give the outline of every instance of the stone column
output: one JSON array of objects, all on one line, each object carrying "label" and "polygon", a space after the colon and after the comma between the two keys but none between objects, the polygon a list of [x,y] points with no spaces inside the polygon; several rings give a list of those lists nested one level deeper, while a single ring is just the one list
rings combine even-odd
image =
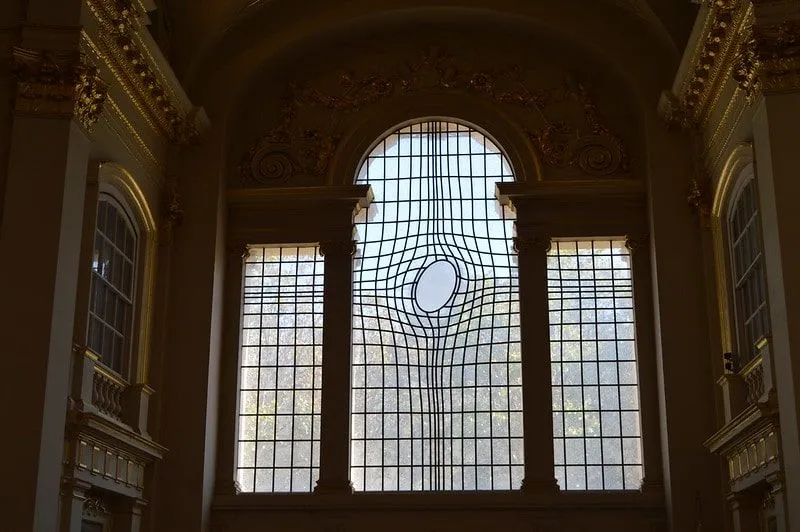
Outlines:
[{"label": "stone column", "polygon": [[238,439],[236,433],[237,421],[236,417],[238,401],[241,327],[241,306],[243,295],[243,264],[251,254],[249,248],[244,244],[229,246],[228,251],[228,263],[225,276],[225,314],[223,328],[223,353],[220,371],[221,387],[219,407],[218,455],[215,494],[220,495],[235,495],[240,493],[241,489],[236,478],[236,458],[237,454],[236,443]]},{"label": "stone column", "polygon": [[800,92],[776,94],[766,94],[760,102],[754,118],[753,130],[763,235],[768,296],[772,328],[771,348],[779,410],[789,530],[800,527],[800,304],[800,246],[800,212],[797,208],[797,200],[800,196],[798,139],[800,135]]},{"label": "stone column", "polygon": [[351,234],[342,235],[340,240],[329,239],[320,243],[320,251],[324,258],[324,296],[322,380],[320,476],[314,491],[318,493],[352,493],[353,489],[349,476],[350,409],[351,389],[352,309],[353,255],[356,247]]},{"label": "stone column", "polygon": [[558,488],[554,473],[552,401],[549,323],[549,311],[547,295],[547,254],[550,248],[550,237],[539,233],[517,222],[517,236],[514,240],[514,247],[518,255],[520,298],[520,316],[522,369],[525,475],[521,490],[531,493],[556,492]]},{"label": "stone column", "polygon": [[[83,90],[105,95],[104,89],[94,70],[82,63],[76,49],[52,54],[24,48],[14,48],[14,68],[17,78],[15,112],[0,232],[0,317],[0,343],[4,350],[0,360],[0,373],[8,377],[2,388],[3,413],[0,424],[13,428],[15,436],[4,441],[4,457],[0,472],[7,481],[0,490],[0,500],[15,501],[4,508],[3,527],[10,530],[57,531],[67,402],[70,391],[70,371],[85,188],[90,147],[86,132],[98,118],[100,107],[89,109],[84,105]],[[67,10],[70,1],[58,6]]]}]

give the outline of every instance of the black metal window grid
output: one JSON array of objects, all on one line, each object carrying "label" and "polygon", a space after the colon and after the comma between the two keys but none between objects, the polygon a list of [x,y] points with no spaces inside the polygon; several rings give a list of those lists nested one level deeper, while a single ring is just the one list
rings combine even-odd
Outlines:
[{"label": "black metal window grid", "polygon": [[764,268],[763,250],[759,214],[756,179],[750,179],[743,189],[736,202],[730,220],[731,250],[734,279],[735,307],[740,356],[739,363],[744,365],[758,353],[757,344],[763,337],[769,335],[771,327],[766,292],[766,276]]},{"label": "black metal window grid", "polygon": [[495,200],[495,183],[514,180],[511,168],[501,151],[483,134],[466,125],[449,122],[421,122],[398,129],[381,140],[362,166],[356,182],[371,184],[376,200],[356,220],[358,239],[354,277],[353,372],[351,454],[351,477],[356,491],[503,490],[519,488],[523,477],[523,449],[518,278],[516,256],[510,246],[514,217]]},{"label": "black metal window grid", "polygon": [[630,252],[622,240],[582,240],[578,241],[554,241],[548,256],[548,288],[552,382],[555,475],[562,490],[636,490],[640,488],[643,476],[637,360]]},{"label": "black metal window grid", "polygon": [[244,265],[244,280],[242,313],[237,456],[237,479],[244,492],[311,492],[319,476],[320,436],[320,407],[322,384],[322,346],[324,262],[317,247],[284,246],[253,248]]},{"label": "black metal window grid", "polygon": [[126,371],[127,355],[130,350],[130,341],[133,319],[133,301],[137,240],[132,223],[122,207],[114,200],[107,196],[101,196],[98,205],[91,269],[91,287],[87,333],[87,346],[99,355],[103,364],[120,374]]}]

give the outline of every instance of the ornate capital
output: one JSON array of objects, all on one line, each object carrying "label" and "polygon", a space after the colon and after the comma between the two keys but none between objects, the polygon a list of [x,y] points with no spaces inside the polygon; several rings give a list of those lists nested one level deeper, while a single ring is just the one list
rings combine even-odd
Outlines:
[{"label": "ornate capital", "polygon": [[330,240],[321,242],[319,247],[321,256],[351,256],[355,253],[356,243],[354,240]]},{"label": "ornate capital", "polygon": [[526,235],[522,236],[518,236],[513,239],[514,249],[519,255],[531,253],[545,254],[549,252],[551,248],[551,239],[549,235]]},{"label": "ornate capital", "polygon": [[751,102],[760,92],[768,93],[800,90],[800,20],[794,19],[775,24],[753,24],[750,33],[743,41],[734,59],[733,77]]},{"label": "ornate capital", "polygon": [[229,260],[236,261],[244,262],[249,258],[251,253],[251,249],[249,245],[243,244],[239,244],[237,245],[231,245],[226,248]]},{"label": "ornate capital", "polygon": [[626,235],[625,240],[625,247],[630,251],[631,255],[637,250],[647,245],[649,239],[649,235],[645,234],[641,234],[639,235]]},{"label": "ornate capital", "polygon": [[99,118],[107,95],[106,85],[100,78],[96,67],[86,64],[83,56],[77,52],[59,52],[13,47],[12,70],[17,80],[15,107],[17,113],[56,117],[74,117],[85,129],[90,130]]}]

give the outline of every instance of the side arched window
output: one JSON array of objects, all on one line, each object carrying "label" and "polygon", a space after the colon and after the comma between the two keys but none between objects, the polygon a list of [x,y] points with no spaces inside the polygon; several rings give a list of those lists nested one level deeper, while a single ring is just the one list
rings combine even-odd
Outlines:
[{"label": "side arched window", "polygon": [[131,340],[134,316],[135,280],[137,268],[137,252],[138,238],[134,223],[122,205],[114,197],[103,193],[99,197],[91,263],[91,286],[87,332],[87,346],[97,354],[104,365],[123,376],[130,371]]},{"label": "side arched window", "polygon": [[728,221],[729,240],[735,313],[736,335],[738,342],[739,366],[744,366],[758,354],[758,346],[763,338],[769,335],[771,330],[767,298],[767,292],[758,199],[757,181],[751,176],[732,204]]}]

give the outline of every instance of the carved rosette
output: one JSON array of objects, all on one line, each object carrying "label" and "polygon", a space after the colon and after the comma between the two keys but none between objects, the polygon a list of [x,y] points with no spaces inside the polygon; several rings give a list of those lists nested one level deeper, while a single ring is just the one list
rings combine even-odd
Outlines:
[{"label": "carved rosette", "polygon": [[35,50],[15,47],[13,51],[12,68],[17,81],[15,108],[17,113],[54,117],[74,117],[85,129],[90,130],[99,118],[107,95],[107,87],[99,77],[97,68],[85,63],[85,58],[78,53]]}]

